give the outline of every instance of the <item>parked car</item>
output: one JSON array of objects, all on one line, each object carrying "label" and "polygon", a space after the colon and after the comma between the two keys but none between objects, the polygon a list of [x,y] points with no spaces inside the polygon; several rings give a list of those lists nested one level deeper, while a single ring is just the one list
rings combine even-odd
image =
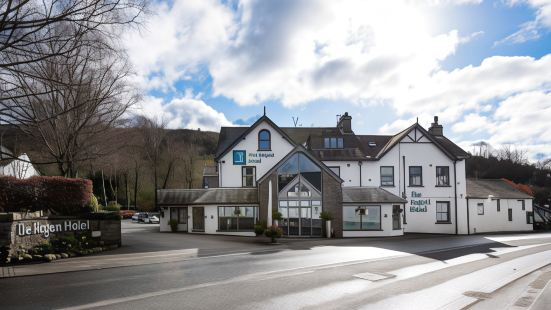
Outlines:
[{"label": "parked car", "polygon": [[137,211],[131,210],[120,210],[119,213],[123,219],[129,219],[133,218],[133,217],[136,212]]},{"label": "parked car", "polygon": [[159,218],[159,214],[148,214],[148,216],[145,220],[144,218],[144,223],[157,224],[161,223],[160,222]]},{"label": "parked car", "polygon": [[139,212],[135,213],[134,216],[133,214],[131,218],[133,222],[139,222],[139,218],[141,213],[137,213]]}]

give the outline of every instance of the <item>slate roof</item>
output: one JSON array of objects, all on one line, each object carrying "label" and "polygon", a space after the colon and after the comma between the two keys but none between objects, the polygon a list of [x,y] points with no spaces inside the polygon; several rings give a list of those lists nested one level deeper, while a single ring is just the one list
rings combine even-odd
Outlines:
[{"label": "slate roof", "polygon": [[249,204],[258,204],[258,192],[256,188],[210,188],[206,189],[167,189],[158,191],[158,205],[198,205]]},{"label": "slate roof", "polygon": [[400,204],[408,202],[406,200],[387,191],[381,188],[377,187],[342,187],[343,202],[344,204],[351,203],[398,203]]},{"label": "slate roof", "polygon": [[489,195],[493,195],[493,198],[500,199],[532,199],[533,197],[513,187],[509,183],[502,179],[467,179],[466,184],[467,194],[467,198],[476,198],[487,199]]},{"label": "slate roof", "polygon": [[[453,159],[461,159],[468,158],[469,154],[444,136],[436,136],[431,134],[421,126],[416,123],[395,135],[358,135],[354,133],[345,134],[338,127],[279,127],[272,122],[265,115],[250,127],[222,127],[220,133],[218,145],[216,153],[216,158],[220,158],[234,144],[251,129],[263,120],[267,120],[273,125],[296,145],[305,145],[308,150],[318,159],[327,161],[332,160],[378,160],[398,143],[412,130],[417,128],[421,131],[446,154]],[[336,137],[343,138],[345,148],[341,149],[324,149],[324,137]],[[375,146],[370,146],[370,142],[375,143]]]}]

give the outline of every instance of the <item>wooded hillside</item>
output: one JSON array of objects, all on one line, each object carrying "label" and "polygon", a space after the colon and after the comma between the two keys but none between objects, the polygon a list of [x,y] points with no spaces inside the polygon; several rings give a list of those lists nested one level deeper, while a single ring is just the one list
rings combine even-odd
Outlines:
[{"label": "wooded hillside", "polygon": [[[110,201],[117,201],[123,208],[136,206],[142,210],[151,210],[154,206],[154,171],[157,171],[157,188],[196,188],[202,186],[202,171],[205,164],[212,164],[212,159],[218,139],[218,133],[183,129],[170,129],[156,128],[157,132],[150,128],[136,125],[131,127],[111,129],[95,147],[93,156],[79,160],[76,165],[76,176],[80,177],[89,178],[93,181],[94,192],[100,203],[104,205]],[[63,175],[56,160],[50,154],[49,146],[55,149],[55,145],[47,146],[43,143],[39,143],[27,135],[19,131],[15,126],[0,126],[0,143],[10,149],[16,154],[27,153],[38,170],[44,175]],[[153,148],[154,139],[158,139],[158,150]],[[156,165],[152,160],[153,152],[157,157]]]}]

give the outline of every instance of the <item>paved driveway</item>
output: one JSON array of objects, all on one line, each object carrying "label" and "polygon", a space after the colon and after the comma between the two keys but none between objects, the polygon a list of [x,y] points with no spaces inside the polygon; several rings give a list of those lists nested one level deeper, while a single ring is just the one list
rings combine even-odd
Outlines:
[{"label": "paved driveway", "polygon": [[211,255],[221,253],[237,252],[270,249],[274,247],[268,244],[268,239],[264,237],[253,238],[249,237],[195,234],[181,233],[159,232],[159,224],[150,224],[134,223],[129,220],[123,220],[121,225],[122,235],[122,247],[112,251],[105,252],[106,255],[165,251],[192,249],[197,249],[198,256]]}]

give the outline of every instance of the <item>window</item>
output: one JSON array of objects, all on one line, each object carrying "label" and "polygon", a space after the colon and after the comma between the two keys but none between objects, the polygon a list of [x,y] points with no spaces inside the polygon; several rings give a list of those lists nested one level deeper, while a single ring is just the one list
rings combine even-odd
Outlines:
[{"label": "window", "polygon": [[343,147],[343,138],[340,138],[333,137],[329,138],[324,138],[324,148],[329,149],[342,149]]},{"label": "window", "polygon": [[439,223],[450,223],[450,202],[445,202],[437,201],[436,204],[436,222]]},{"label": "window", "polygon": [[394,186],[394,167],[392,166],[381,166],[380,169],[381,186]]},{"label": "window", "polygon": [[314,186],[317,191],[321,191],[321,169],[304,154],[299,152],[294,154],[284,163],[278,168],[278,184],[279,192],[281,191],[299,175],[301,179],[305,180],[310,184]]},{"label": "window", "polygon": [[500,212],[500,199],[498,199],[496,200],[497,212]]},{"label": "window", "polygon": [[392,214],[393,226],[393,230],[397,230],[401,229],[401,206],[399,205],[393,205]]},{"label": "window", "polygon": [[480,215],[484,215],[484,203],[477,203],[477,214]]},{"label": "window", "polygon": [[254,226],[257,220],[258,212],[258,207],[218,207],[218,231],[247,231],[254,230]]},{"label": "window", "polygon": [[187,224],[187,219],[188,217],[187,212],[187,208],[185,207],[180,207],[178,208],[170,208],[170,219],[173,220],[177,220],[178,222],[178,224]]},{"label": "window", "polygon": [[410,166],[409,169],[409,186],[422,186],[422,167],[420,166]]},{"label": "window", "polygon": [[340,177],[340,167],[338,166],[330,166],[332,167],[327,167],[332,171],[336,174],[336,175]]},{"label": "window", "polygon": [[523,200],[518,200],[521,204],[521,208],[524,212],[525,210],[525,201]]},{"label": "window", "polygon": [[258,135],[258,150],[271,150],[271,136],[270,131],[264,129],[260,131]]},{"label": "window", "polygon": [[246,166],[247,167],[242,167],[242,187],[252,187],[256,186],[256,167]]},{"label": "window", "polygon": [[513,216],[512,209],[509,208],[508,211],[508,221],[513,221]]},{"label": "window", "polygon": [[448,186],[450,185],[449,180],[449,167],[447,166],[437,166],[436,169],[436,186]]},{"label": "window", "polygon": [[380,206],[361,206],[357,207],[343,207],[343,230],[381,230],[381,210]]},{"label": "window", "polygon": [[533,212],[528,211],[527,213],[526,211],[526,218],[527,224],[533,224]]}]

